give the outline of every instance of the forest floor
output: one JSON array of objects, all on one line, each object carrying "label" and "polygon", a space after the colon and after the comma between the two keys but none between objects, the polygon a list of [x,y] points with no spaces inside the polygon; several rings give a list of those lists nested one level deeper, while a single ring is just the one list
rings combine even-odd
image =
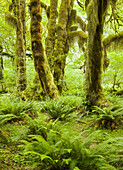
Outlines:
[{"label": "forest floor", "polygon": [[[42,166],[34,165],[36,159],[40,159],[34,158],[34,154],[31,158],[24,153],[25,150],[29,152],[29,145],[25,148],[23,148],[23,144],[30,142],[30,146],[35,140],[39,140],[35,138],[31,141],[29,139],[31,135],[41,135],[47,142],[48,140],[52,143],[53,139],[55,144],[60,140],[65,140],[70,142],[71,146],[67,146],[66,147],[66,151],[70,147],[70,150],[72,150],[72,144],[77,142],[76,139],[83,142],[83,146],[90,150],[93,150],[93,148],[100,144],[100,147],[102,147],[99,152],[108,160],[109,164],[119,170],[122,170],[123,166],[122,148],[119,143],[113,144],[117,141],[120,142],[122,141],[123,137],[122,121],[116,122],[110,121],[108,115],[106,119],[101,119],[97,115],[97,117],[93,114],[88,112],[84,112],[81,107],[77,107],[67,117],[61,117],[58,119],[54,119],[47,113],[43,110],[43,113],[39,111],[32,109],[34,111],[28,110],[24,113],[30,115],[24,118],[14,118],[9,120],[9,118],[3,123],[0,124],[0,169],[3,170],[25,170],[25,169],[29,170],[31,169],[36,170],[40,169],[42,170],[48,169],[52,169],[48,163],[49,168],[45,168],[42,163]],[[63,137],[59,138],[58,136],[51,135],[51,129],[55,133],[59,133]],[[62,163],[65,161],[67,167],[69,163],[69,159],[63,159]],[[108,139],[110,144],[109,148],[102,145],[107,145],[106,141],[108,141]],[[76,168],[71,168],[71,170],[78,169]],[[0,116],[0,120],[4,120]],[[75,157],[76,159],[80,159],[76,156]],[[116,118],[114,116],[112,120]],[[103,167],[99,169],[104,169]],[[110,166],[109,170],[112,168]],[[93,169],[97,169],[99,168],[93,168]],[[122,119],[122,117],[119,118]],[[113,141],[115,139],[116,141]],[[111,150],[112,147],[112,152]],[[112,161],[113,158],[113,163]],[[45,160],[44,163],[45,165]],[[65,170],[64,166],[63,167]]]}]

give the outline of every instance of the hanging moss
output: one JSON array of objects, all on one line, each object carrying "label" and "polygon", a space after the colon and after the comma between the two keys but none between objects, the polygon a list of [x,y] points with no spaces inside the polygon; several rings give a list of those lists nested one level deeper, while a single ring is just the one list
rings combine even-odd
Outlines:
[{"label": "hanging moss", "polygon": [[43,89],[47,96],[57,99],[58,97],[58,92],[55,84],[54,83],[53,77],[51,73],[50,68],[48,64],[47,58],[44,53],[44,49],[42,41],[42,34],[43,28],[41,24],[42,17],[40,4],[40,0],[30,0],[31,18],[30,31],[31,29],[31,40],[32,50],[33,54],[34,62],[35,69],[38,74],[40,82],[43,87]]}]

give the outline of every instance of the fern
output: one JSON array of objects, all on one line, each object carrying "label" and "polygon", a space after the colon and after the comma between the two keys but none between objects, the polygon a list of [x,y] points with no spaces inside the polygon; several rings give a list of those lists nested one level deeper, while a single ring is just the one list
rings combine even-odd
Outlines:
[{"label": "fern", "polygon": [[60,99],[56,101],[52,100],[49,100],[45,102],[42,102],[43,110],[47,112],[53,119],[57,119],[57,118],[61,120],[63,120],[67,118],[70,114],[70,113],[74,111],[75,107],[74,105],[72,106],[69,105],[65,100],[66,99],[62,100]]},{"label": "fern", "polygon": [[96,109],[92,111],[94,112],[98,112],[99,114],[96,119],[97,120],[94,120],[95,127],[94,127],[95,129],[99,127],[107,128],[108,130],[108,128],[113,130],[114,129],[119,125],[122,123],[123,109],[122,105],[120,109],[120,106],[115,105],[112,107],[108,108],[104,108],[102,109],[96,106],[94,108]]},{"label": "fern", "polygon": [[[86,169],[91,170],[92,168],[97,169],[101,169],[103,166],[103,169],[115,169],[113,166],[108,163],[109,154],[114,154],[116,148],[111,150],[111,147],[113,143],[117,143],[116,140],[110,140],[105,142],[100,145],[101,146],[97,145],[95,147],[90,149],[91,143],[93,143],[100,132],[100,131],[93,132],[93,133],[89,135],[87,139],[81,139],[84,132],[83,132],[78,136],[73,136],[68,138],[67,134],[65,133],[60,134],[62,133],[56,131],[52,131],[52,129],[48,132],[47,136],[48,136],[46,141],[42,136],[38,135],[29,135],[28,137],[28,141],[22,141],[24,144],[20,146],[24,148],[24,154],[30,154],[28,153],[34,154],[39,156],[41,161],[41,155],[44,155],[44,158],[49,159],[49,167],[53,169],[67,168],[72,167],[73,169],[76,167],[82,169]],[[44,166],[46,168],[44,163],[43,162],[39,165],[39,162],[37,162],[36,166]],[[104,152],[107,147],[106,154],[104,154]],[[53,138],[57,138],[53,141],[52,143]],[[105,157],[107,153],[107,157],[105,159]],[[50,157],[52,161],[50,163]],[[76,160],[75,162],[73,161]]]},{"label": "fern", "polygon": [[0,101],[0,124],[2,124],[9,121],[18,119],[22,119],[26,117],[26,115],[28,115],[32,117],[37,115],[36,106],[37,105],[33,102],[22,101],[18,98],[14,96],[12,98],[11,96],[9,97],[5,99],[6,98],[1,98]]}]

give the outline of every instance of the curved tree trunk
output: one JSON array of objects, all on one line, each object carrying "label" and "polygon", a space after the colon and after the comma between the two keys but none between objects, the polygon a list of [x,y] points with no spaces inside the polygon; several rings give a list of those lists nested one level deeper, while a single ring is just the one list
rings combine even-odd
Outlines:
[{"label": "curved tree trunk", "polygon": [[105,14],[107,10],[108,4],[108,0],[99,0],[101,1],[95,0],[91,0],[87,8],[88,26],[88,30],[87,49],[87,59],[86,78],[85,84],[86,96],[89,101],[90,101],[90,105],[93,106],[93,105],[102,106],[105,99],[102,88],[101,81],[102,77],[103,59],[103,45],[102,40],[103,28],[104,24]]},{"label": "curved tree trunk", "polygon": [[34,61],[35,69],[38,74],[41,84],[43,84],[43,88],[47,96],[51,97],[52,98],[58,98],[58,93],[56,85],[54,83],[53,77],[50,70],[47,59],[44,53],[44,49],[42,41],[42,35],[43,29],[41,24],[42,16],[41,11],[40,0],[30,0],[31,19],[31,23],[30,27],[31,31],[31,42],[33,55]]}]

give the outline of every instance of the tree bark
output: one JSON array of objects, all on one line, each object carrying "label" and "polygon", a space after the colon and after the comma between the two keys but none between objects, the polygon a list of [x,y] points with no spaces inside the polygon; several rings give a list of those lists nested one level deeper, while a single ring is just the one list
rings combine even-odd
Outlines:
[{"label": "tree bark", "polygon": [[87,100],[89,100],[91,106],[95,105],[100,106],[102,106],[105,99],[101,83],[102,76],[103,60],[103,45],[102,40],[103,28],[104,24],[105,14],[107,10],[108,4],[108,0],[99,0],[101,1],[95,0],[91,0],[89,4],[88,3],[87,12],[88,24],[87,31],[88,29],[87,48],[86,54],[87,56],[86,75],[85,88],[86,96]]},{"label": "tree bark", "polygon": [[17,61],[18,66],[17,75],[18,73],[17,82],[17,87],[18,91],[22,91],[26,89],[27,84],[26,73],[26,60],[25,49],[23,33],[23,27],[21,19],[21,13],[20,4],[20,0],[16,0],[16,4],[17,6],[16,8],[17,12],[16,10],[17,18],[17,32],[16,30],[17,36],[17,58],[18,56]]},{"label": "tree bark", "polygon": [[56,34],[55,36],[56,32],[56,19],[58,14],[57,11],[58,0],[50,0],[50,15],[48,27],[48,34],[45,41],[45,49],[49,64],[51,69],[52,69],[52,68],[54,61],[53,53],[54,51],[55,42],[56,36],[55,38]]},{"label": "tree bark", "polygon": [[63,84],[64,71],[66,62],[66,57],[69,50],[69,46],[67,40],[67,35],[71,27],[72,21],[70,17],[74,2],[74,0],[62,0],[61,3],[59,13],[58,19],[57,34],[57,39],[55,55],[54,70],[54,75],[55,81],[57,85],[58,89],[61,95],[62,92]]},{"label": "tree bark", "polygon": [[0,46],[0,80],[4,79],[3,78],[3,57],[2,59],[3,48],[1,44]]},{"label": "tree bark", "polygon": [[51,72],[50,69],[47,58],[44,53],[44,49],[42,41],[42,35],[43,29],[41,24],[42,16],[41,11],[40,0],[30,0],[31,19],[31,23],[30,27],[31,31],[31,39],[32,51],[34,60],[34,64],[36,72],[38,73],[39,79],[41,83],[41,86],[43,83],[43,88],[47,96],[51,97],[49,98],[53,98],[57,99],[58,97],[58,93],[56,85],[54,84],[54,80]]}]

